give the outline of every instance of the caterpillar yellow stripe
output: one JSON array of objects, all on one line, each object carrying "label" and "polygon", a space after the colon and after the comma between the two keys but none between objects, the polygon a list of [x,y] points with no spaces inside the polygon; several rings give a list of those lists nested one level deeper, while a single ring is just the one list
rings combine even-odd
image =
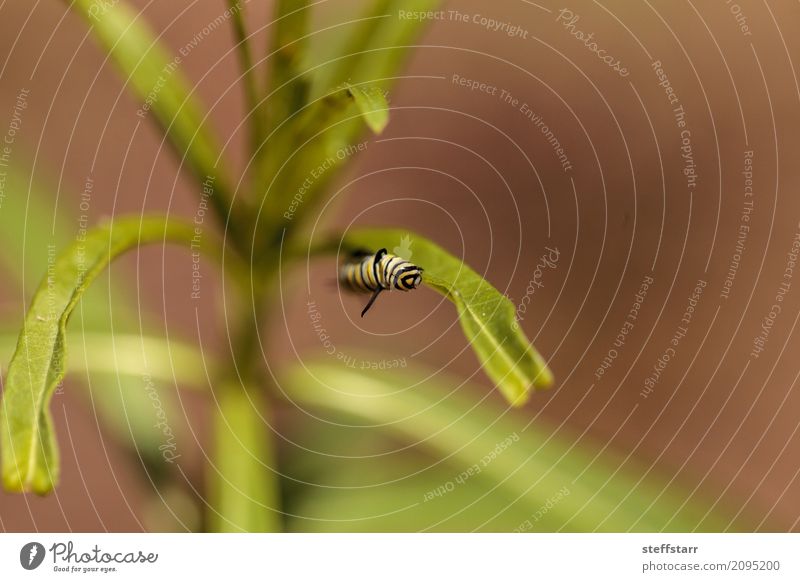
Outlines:
[{"label": "caterpillar yellow stripe", "polygon": [[353,255],[339,268],[339,283],[353,291],[373,294],[361,314],[362,318],[369,309],[382,291],[394,289],[402,291],[410,291],[421,285],[423,269],[412,263],[395,255],[389,254],[385,248],[373,254],[362,252]]}]

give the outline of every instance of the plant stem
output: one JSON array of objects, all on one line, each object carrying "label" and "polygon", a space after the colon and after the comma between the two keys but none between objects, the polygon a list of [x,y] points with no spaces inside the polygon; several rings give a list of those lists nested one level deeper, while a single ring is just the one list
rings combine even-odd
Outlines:
[{"label": "plant stem", "polygon": [[213,426],[215,437],[214,463],[209,470],[209,488],[212,500],[208,521],[211,531],[277,532],[281,530],[280,505],[280,493],[274,444],[271,432],[271,391],[266,390],[265,378],[256,365],[259,352],[258,332],[269,294],[262,285],[252,293],[242,285],[236,295],[240,300],[239,305],[249,305],[249,300],[253,301],[254,312],[245,309],[239,314],[232,349],[232,367],[215,389],[217,404]]}]

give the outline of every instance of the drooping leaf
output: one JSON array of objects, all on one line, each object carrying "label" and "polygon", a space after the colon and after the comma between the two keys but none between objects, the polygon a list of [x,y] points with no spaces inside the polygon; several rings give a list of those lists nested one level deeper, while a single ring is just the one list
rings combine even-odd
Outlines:
[{"label": "drooping leaf", "polygon": [[215,377],[218,367],[210,354],[201,354],[198,348],[177,340],[123,333],[84,333],[70,332],[68,346],[70,355],[66,371],[87,385],[93,408],[101,415],[102,425],[120,441],[129,446],[144,460],[160,462],[171,442],[181,442],[187,431],[186,420],[176,402],[177,390],[187,388],[208,388],[209,378]]},{"label": "drooping leaf", "polygon": [[209,472],[209,487],[211,499],[212,532],[276,532],[281,531],[275,455],[271,445],[273,436],[265,418],[266,408],[262,393],[257,390],[246,390],[237,383],[220,385],[215,391],[214,414],[215,453]]},{"label": "drooping leaf", "polygon": [[[686,531],[697,530],[720,531],[730,526],[724,515],[713,513],[704,518],[708,506],[677,485],[616,454],[580,440],[574,433],[541,421],[527,423],[518,416],[477,397],[480,391],[444,373],[410,367],[404,370],[359,371],[335,361],[306,358],[283,375],[280,384],[289,401],[304,407],[324,408],[337,414],[329,420],[341,430],[362,431],[365,439],[378,429],[400,438],[415,450],[427,450],[452,468],[452,477],[432,490],[416,490],[420,505],[433,504],[461,486],[456,475],[492,484],[485,495],[503,498],[514,518],[488,519],[481,523],[469,521],[470,529],[493,529],[510,521],[523,531]],[[469,504],[453,510],[451,517],[440,522],[422,521],[420,527],[436,527],[452,532],[461,514],[472,510]],[[313,517],[345,518],[333,507]],[[387,503],[386,512],[403,508]],[[356,523],[351,529],[365,530]],[[424,464],[415,470],[426,472]],[[481,503],[480,497],[467,503]]]},{"label": "drooping leaf", "polygon": [[138,113],[142,118],[153,114],[181,158],[185,159],[200,185],[211,179],[214,185],[214,195],[209,198],[223,226],[228,215],[232,198],[229,178],[224,171],[224,164],[217,164],[222,152],[219,142],[208,123],[207,116],[193,94],[192,86],[182,73],[180,67],[180,56],[171,56],[137,12],[126,0],[99,3],[95,0],[69,0],[70,7],[82,15],[99,41],[117,65],[125,81],[131,85],[142,104]]},{"label": "drooping leaf", "polygon": [[[548,388],[554,379],[545,361],[531,344],[516,321],[515,310],[511,302],[488,282],[459,259],[425,238],[415,234],[410,234],[413,245],[413,262],[424,269],[423,282],[452,301],[456,306],[462,330],[479,359],[484,370],[512,406],[520,406],[528,400],[530,390]],[[345,249],[370,249],[391,248],[394,242],[409,234],[405,231],[386,229],[358,229],[349,231],[342,244]]]},{"label": "drooping leaf", "polygon": [[[100,417],[100,424],[115,434],[122,443],[133,448],[144,458],[160,458],[161,429],[154,424],[153,400],[142,387],[145,369],[156,382],[191,386],[205,381],[203,362],[192,347],[174,339],[167,344],[165,340],[132,332],[152,327],[146,313],[134,313],[130,308],[129,282],[123,272],[113,277],[100,277],[84,293],[70,323],[68,348],[73,357],[68,362],[68,370],[83,387]],[[80,195],[62,186],[58,196],[52,195],[58,188],[41,164],[35,167],[28,152],[20,145],[14,149],[12,163],[6,167],[6,197],[0,208],[0,259],[7,275],[4,292],[24,317],[26,299],[55,255],[56,249],[61,249],[81,235],[83,226],[90,218],[84,210],[79,216],[71,210],[82,207],[78,201],[90,200],[93,184],[87,180]],[[162,389],[157,399],[159,410],[173,421],[172,428],[177,434],[180,429],[174,394]],[[0,333],[0,363],[5,366],[10,360],[19,335],[15,333]],[[17,321],[17,314],[10,311],[5,316],[7,321]],[[214,366],[207,355],[205,359],[206,366]]]},{"label": "drooping leaf", "polygon": [[[181,341],[123,333],[81,332],[76,330],[69,333],[67,347],[70,357],[66,363],[66,374],[85,384],[94,407],[101,417],[102,426],[145,459],[156,459],[161,457],[160,447],[165,443],[164,427],[158,425],[158,414],[169,419],[169,430],[179,439],[185,428],[181,415],[177,413],[174,404],[174,392],[176,388],[207,388],[208,378],[217,376],[218,365],[210,354],[201,355],[198,349]],[[0,333],[0,361],[5,362],[11,359],[17,339],[17,333]]]},{"label": "drooping leaf", "polygon": [[109,262],[124,252],[148,243],[180,242],[190,245],[194,230],[191,225],[160,218],[135,218],[121,220],[92,229],[83,240],[76,241],[58,257],[40,285],[31,303],[13,356],[8,369],[0,414],[0,450],[2,454],[2,475],[4,487],[13,491],[32,491],[42,494],[49,492],[57,481],[59,468],[57,449],[48,407],[51,395],[65,374],[66,347],[65,334],[67,322],[85,290]]}]

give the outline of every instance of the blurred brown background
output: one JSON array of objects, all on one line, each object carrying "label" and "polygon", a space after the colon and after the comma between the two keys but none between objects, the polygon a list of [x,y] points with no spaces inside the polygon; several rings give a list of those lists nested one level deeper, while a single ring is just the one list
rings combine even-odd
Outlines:
[{"label": "blurred brown background", "polygon": [[[450,17],[431,23],[391,97],[392,121],[381,138],[373,138],[339,185],[342,190],[321,215],[320,232],[353,225],[388,225],[415,230],[458,254],[519,305],[546,247],[559,249],[559,262],[543,271],[521,324],[550,363],[558,381],[553,391],[537,395],[519,415],[543,418],[699,490],[734,514],[740,511],[765,530],[798,530],[800,507],[796,323],[800,308],[800,279],[784,279],[788,253],[799,227],[800,93],[795,65],[800,63],[800,5],[787,2],[574,1],[568,4],[451,0],[444,8],[468,15],[468,23]],[[35,154],[36,171],[54,175],[59,198],[53,212],[76,212],[87,175],[95,181],[90,217],[163,210],[191,217],[197,209],[196,192],[154,126],[137,118],[138,103],[65,3],[48,0],[36,3],[10,2],[0,7],[0,133],[22,89],[30,90],[18,142]],[[270,328],[286,362],[322,349],[306,314],[306,284],[325,315],[325,324],[338,346],[361,346],[473,377],[490,390],[456,325],[454,311],[430,291],[381,298],[368,319],[357,319],[362,301],[331,292],[332,261],[284,277],[285,320]],[[149,485],[137,460],[115,453],[117,444],[100,429],[86,397],[68,387],[52,402],[63,450],[63,485],[48,499],[0,494],[1,530],[141,530]],[[220,296],[205,295],[201,309],[186,301],[191,262],[178,251],[143,251],[138,283],[142,307],[163,323],[160,332],[211,348],[225,345],[225,323],[215,318]],[[243,102],[231,31],[225,26],[206,38],[182,63],[239,168],[244,167]],[[175,52],[226,8],[221,0],[134,4]],[[183,401],[194,434],[184,446],[184,471],[201,475],[208,413],[201,398],[191,394]],[[729,298],[722,291],[736,247],[745,202],[745,151],[753,151],[753,210]],[[677,331],[698,279],[707,282],[690,323],[651,393],[644,398],[645,382]],[[646,276],[654,278],[637,319],[610,368],[596,378]],[[557,18],[564,7],[579,17],[573,28],[587,33],[630,72],[625,78],[607,66]],[[360,3],[331,0],[317,6],[315,31],[349,20]],[[753,343],[783,281],[791,283],[762,353],[751,358]],[[269,36],[269,2],[250,1],[247,22],[261,44]],[[688,188],[682,137],[672,108],[683,106],[697,181]],[[562,146],[572,168],[565,170],[540,127],[524,115],[523,104],[539,116]],[[24,298],[3,291],[3,316],[12,328],[21,320]],[[476,14],[521,27],[516,37],[482,27]],[[671,105],[651,63],[659,61],[679,102]],[[498,88],[494,95],[453,83],[453,74]],[[518,100],[516,105],[500,98],[503,90]],[[113,270],[136,267],[127,259]]]}]

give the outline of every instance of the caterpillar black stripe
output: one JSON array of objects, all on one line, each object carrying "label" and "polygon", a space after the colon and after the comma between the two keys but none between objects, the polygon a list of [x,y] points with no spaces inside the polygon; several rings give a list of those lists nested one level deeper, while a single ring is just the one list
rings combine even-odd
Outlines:
[{"label": "caterpillar black stripe", "polygon": [[406,260],[391,254],[384,248],[373,254],[366,252],[354,253],[348,261],[342,265],[339,271],[339,283],[353,291],[366,293],[371,292],[372,296],[360,315],[363,317],[382,291],[394,289],[408,291],[417,288],[421,283],[423,269]]}]

